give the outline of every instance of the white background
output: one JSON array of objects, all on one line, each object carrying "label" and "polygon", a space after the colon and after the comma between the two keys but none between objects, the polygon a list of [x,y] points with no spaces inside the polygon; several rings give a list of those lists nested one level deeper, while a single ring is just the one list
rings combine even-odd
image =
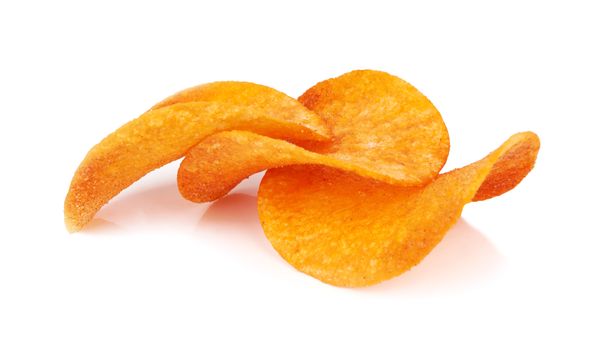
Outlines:
[{"label": "white background", "polygon": [[[555,2],[437,3],[323,2],[177,2],[128,4],[124,2],[13,1],[0,4],[0,95],[1,100],[0,345],[2,349],[90,349],[337,348],[554,348],[598,349],[599,305],[598,153],[600,12],[590,3],[574,1]],[[145,176],[103,208],[91,226],[82,233],[68,234],[63,226],[62,205],[71,177],[88,149],[110,132],[170,94],[196,84],[218,80],[243,80],[266,84],[296,97],[316,82],[359,68],[381,69],[406,79],[428,96],[445,117],[453,145],[446,170],[466,164],[487,154],[515,131],[534,130],[543,140],[536,168],[515,191],[487,202],[467,205],[460,222],[419,266],[395,279],[367,289],[342,289],[329,286],[294,270],[277,255],[263,235],[256,214],[257,175],[217,203],[198,205],[180,199],[175,184],[176,163]]]}]

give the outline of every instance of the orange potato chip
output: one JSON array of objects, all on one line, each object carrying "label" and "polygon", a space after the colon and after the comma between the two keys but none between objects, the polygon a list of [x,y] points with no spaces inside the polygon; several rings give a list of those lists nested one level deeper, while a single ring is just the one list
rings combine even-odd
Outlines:
[{"label": "orange potato chip", "polygon": [[247,133],[231,132],[216,134],[200,143],[189,151],[180,166],[178,181],[180,192],[187,199],[198,202],[211,201],[223,196],[242,180],[252,174],[269,168],[295,164],[319,164],[353,172],[360,175],[393,184],[408,186],[420,185],[431,181],[445,164],[449,149],[449,139],[446,127],[439,113],[430,101],[414,87],[399,78],[383,72],[368,70],[360,70],[318,83],[303,94],[298,100],[323,118],[333,133],[333,142],[324,144],[300,144],[315,152],[311,152],[285,142]]},{"label": "orange potato chip", "polygon": [[371,285],[399,275],[418,263],[431,251],[460,216],[464,205],[471,201],[490,198],[513,188],[533,167],[539,147],[539,139],[533,132],[515,134],[499,148],[481,160],[465,167],[441,175],[428,185],[421,187],[404,187],[387,184],[329,167],[314,165],[296,165],[267,171],[260,185],[258,203],[259,215],[265,234],[279,254],[297,269],[327,283],[338,286],[355,287]]},{"label": "orange potato chip", "polygon": [[330,132],[320,117],[289,96],[270,88],[250,83],[220,82],[200,86],[187,90],[160,103],[152,109],[118,129],[91,149],[76,171],[66,198],[64,208],[66,226],[70,232],[79,230],[92,219],[96,212],[114,196],[150,171],[179,158],[205,137],[221,131],[235,129],[248,130],[273,137],[291,140],[320,142],[330,139]]},{"label": "orange potato chip", "polygon": [[[301,163],[321,164],[329,160],[332,163],[336,161],[285,141],[255,134],[251,132],[234,130],[223,132],[209,136],[187,153],[179,168],[177,180],[180,193],[186,199],[197,202],[213,201],[225,195],[242,180],[248,176],[266,169]],[[337,161],[339,168],[347,163]]]},{"label": "orange potato chip", "polygon": [[449,152],[449,139],[446,127],[439,113],[427,98],[405,81],[383,72],[363,70],[351,72],[319,83],[304,93],[298,101],[268,87],[246,82],[219,82],[202,85],[182,91],[158,103],[147,112],[115,131],[91,149],[75,173],[65,203],[65,223],[70,231],[80,230],[106,202],[148,172],[185,155],[178,174],[179,192],[192,201],[209,201],[223,196],[245,177],[262,170],[269,169],[260,186],[258,200],[259,215],[265,233],[275,249],[297,269],[330,284],[350,287],[367,286],[397,276],[418,263],[431,251],[460,216],[465,204],[498,196],[515,187],[533,169],[539,148],[539,139],[533,132],[515,134],[496,150],[481,160],[465,167],[438,176]]}]

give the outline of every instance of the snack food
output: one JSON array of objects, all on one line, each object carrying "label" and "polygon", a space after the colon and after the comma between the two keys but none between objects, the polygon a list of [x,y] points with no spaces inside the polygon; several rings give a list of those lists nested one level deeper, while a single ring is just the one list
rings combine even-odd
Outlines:
[{"label": "snack food", "polygon": [[115,131],[90,150],[74,175],[65,202],[65,222],[69,232],[78,231],[90,221],[98,210],[114,196],[150,171],[184,156],[187,151],[207,136],[220,131],[234,129],[249,130],[281,139],[304,141],[308,140],[317,142],[328,140],[330,136],[328,128],[319,117],[294,99],[276,90],[258,84],[234,82],[220,82],[200,86],[187,90],[168,99]]},{"label": "snack food", "polygon": [[375,284],[398,275],[420,262],[435,246],[458,219],[466,203],[492,198],[513,189],[533,169],[540,146],[538,136],[531,132],[515,134],[489,155],[470,165],[439,175],[448,155],[449,139],[446,127],[439,113],[427,98],[405,81],[383,72],[361,69],[318,83],[296,100],[268,87],[245,82],[218,82],[187,89],[164,100],[136,119],[124,125],[91,149],[75,173],[65,201],[65,221],[69,231],[77,231],[86,225],[100,208],[114,196],[151,170],[184,156],[177,177],[180,192],[184,197],[197,202],[215,200],[226,194],[245,177],[269,168],[261,183],[258,195],[259,217],[267,238],[280,255],[297,269],[322,281],[336,286],[357,287]]},{"label": "snack food", "polygon": [[[535,134],[528,132],[514,135],[499,148],[483,159],[465,167],[443,174],[424,187],[403,187],[386,184],[335,169],[321,166],[295,166],[268,170],[260,185],[258,204],[259,216],[266,236],[282,257],[297,269],[334,286],[355,287],[371,285],[398,275],[420,262],[443,237],[446,232],[460,217],[463,206],[475,198],[486,199],[500,194],[510,187],[497,184],[517,184],[529,171],[516,172],[512,169],[532,169],[539,147],[539,140]],[[489,191],[490,188],[503,190]]]},{"label": "snack food", "polygon": [[321,117],[332,131],[332,143],[302,144],[310,151],[282,141],[235,131],[217,134],[201,142],[188,152],[180,167],[178,178],[180,192],[187,199],[198,202],[211,201],[223,196],[243,179],[256,172],[269,168],[295,164],[319,164],[356,173],[362,176],[379,180],[392,184],[407,186],[425,184],[436,176],[445,163],[449,150],[449,139],[446,127],[438,111],[428,99],[415,88],[401,79],[384,72],[369,70],[358,70],[319,83],[305,92],[298,100]]}]

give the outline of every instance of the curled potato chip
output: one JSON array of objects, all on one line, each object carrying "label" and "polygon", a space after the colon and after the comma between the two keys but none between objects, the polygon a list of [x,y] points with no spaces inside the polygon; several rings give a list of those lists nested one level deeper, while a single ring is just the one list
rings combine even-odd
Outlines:
[{"label": "curled potato chip", "polygon": [[[179,168],[177,181],[180,192],[184,198],[197,202],[203,202],[215,200],[225,195],[242,180],[248,176],[268,168],[280,167],[286,165],[296,164],[300,162],[320,164],[328,160],[335,161],[319,154],[312,152],[288,142],[260,135],[250,132],[234,130],[223,132],[209,136],[187,153]],[[338,166],[342,166],[346,163],[339,162]]]},{"label": "curled potato chip", "polygon": [[206,136],[225,130],[237,129],[248,130],[273,137],[291,140],[320,142],[330,139],[329,129],[319,117],[294,99],[271,88],[251,83],[220,82],[200,86],[187,90],[160,103],[152,109],[118,129],[91,149],[76,171],[66,198],[64,208],[66,227],[72,232],[80,229],[91,220],[97,211],[114,196],[150,171],[179,158]]},{"label": "curled potato chip", "polygon": [[269,168],[295,164],[319,164],[356,173],[360,175],[393,184],[408,186],[420,185],[432,180],[444,165],[449,151],[449,139],[446,127],[439,113],[430,101],[414,87],[401,79],[384,72],[369,70],[358,70],[317,84],[302,95],[298,100],[323,118],[333,133],[333,142],[324,144],[301,144],[314,153],[284,142],[246,133],[229,132],[216,134],[198,144],[188,152],[179,169],[178,182],[181,194],[187,199],[198,202],[211,201],[223,196],[243,179],[256,172]]},{"label": "curled potato chip", "polygon": [[162,101],[138,118],[124,125],[91,149],[75,174],[65,201],[65,222],[70,231],[80,230],[107,201],[148,172],[185,155],[178,174],[180,192],[187,198],[196,201],[208,201],[221,197],[244,178],[258,171],[270,168],[260,185],[258,210],[263,229],[275,249],[297,269],[333,285],[354,287],[374,284],[398,275],[420,262],[435,246],[460,216],[462,209],[467,202],[490,199],[514,188],[533,168],[539,148],[539,140],[533,132],[515,134],[499,148],[478,162],[442,175],[438,175],[446,160],[449,149],[448,133],[439,113],[427,98],[405,81],[383,72],[365,70],[351,72],[315,85],[296,100],[268,87],[245,82],[221,82],[202,85],[181,92]]},{"label": "curled potato chip", "polygon": [[258,204],[260,220],[267,238],[282,257],[299,270],[332,285],[354,287],[371,285],[398,275],[420,262],[434,247],[460,216],[463,206],[471,201],[490,198],[513,188],[533,167],[539,147],[539,139],[533,132],[515,134],[499,148],[481,160],[465,167],[443,174],[424,187],[400,187],[376,181],[328,167],[309,165],[296,165],[267,171],[260,185]]}]

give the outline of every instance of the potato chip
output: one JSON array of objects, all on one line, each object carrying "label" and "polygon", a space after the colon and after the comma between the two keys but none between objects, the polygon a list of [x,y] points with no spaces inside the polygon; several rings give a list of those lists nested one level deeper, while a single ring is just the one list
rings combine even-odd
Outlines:
[{"label": "potato chip", "polygon": [[229,132],[213,135],[190,150],[180,167],[178,178],[180,192],[187,199],[198,202],[214,200],[224,195],[243,179],[256,172],[269,168],[295,164],[319,164],[353,172],[360,175],[393,184],[411,186],[424,184],[432,180],[444,165],[449,151],[449,139],[446,127],[439,113],[430,101],[414,87],[399,78],[383,72],[368,70],[360,70],[318,83],[299,98],[301,102],[323,118],[333,132],[333,142],[325,144],[301,144],[314,152],[309,152],[291,144],[247,133]]},{"label": "potato chip", "polygon": [[[302,163],[308,163],[319,164],[329,159],[325,156],[312,152],[288,142],[244,131],[227,131],[209,136],[187,153],[179,168],[177,181],[180,192],[184,198],[197,202],[213,201],[225,195],[242,180],[248,176],[268,168],[280,167],[286,165]],[[346,164],[339,162],[341,166]]]},{"label": "potato chip", "polygon": [[115,131],[91,149],[75,173],[64,206],[66,227],[72,232],[80,229],[91,220],[97,211],[114,196],[150,171],[179,158],[205,137],[221,131],[234,129],[249,130],[272,137],[293,140],[318,142],[327,140],[331,137],[328,128],[319,117],[294,99],[271,88],[249,83],[223,82],[203,85],[183,92],[160,103],[149,111]]},{"label": "potato chip", "polygon": [[314,165],[296,165],[267,171],[260,185],[258,204],[260,220],[267,237],[280,255],[297,269],[327,283],[338,286],[355,287],[371,285],[399,275],[418,263],[431,251],[460,216],[463,206],[474,199],[487,199],[513,188],[533,167],[539,147],[539,140],[533,132],[515,134],[499,148],[483,159],[465,167],[441,175],[428,185],[421,187],[404,187],[387,184],[329,167]]},{"label": "potato chip", "polygon": [[221,82],[206,84],[182,91],[158,103],[141,116],[118,129],[91,149],[75,173],[65,203],[65,222],[70,231],[80,230],[103,205],[125,188],[150,171],[185,155],[178,174],[179,192],[192,201],[209,201],[223,196],[246,176],[270,168],[261,183],[258,198],[259,216],[267,237],[281,256],[299,270],[332,285],[354,287],[371,285],[399,275],[418,263],[433,249],[459,217],[465,204],[498,196],[518,185],[534,166],[539,148],[539,139],[533,132],[515,134],[496,150],[478,162],[438,176],[446,160],[449,149],[449,139],[446,127],[439,113],[427,98],[407,82],[384,72],[361,69],[318,83],[303,94],[298,101],[268,87],[246,82]]}]

